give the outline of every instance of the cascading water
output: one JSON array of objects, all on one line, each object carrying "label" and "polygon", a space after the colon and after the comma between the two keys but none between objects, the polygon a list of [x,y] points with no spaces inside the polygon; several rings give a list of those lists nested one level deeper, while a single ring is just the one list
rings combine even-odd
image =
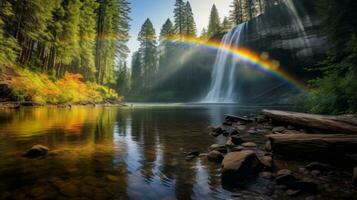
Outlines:
[{"label": "cascading water", "polygon": [[[203,100],[203,102],[208,103],[230,103],[237,102],[237,98],[235,97],[234,88],[236,81],[237,76],[236,75],[237,62],[224,48],[220,48],[217,55],[214,66],[212,74],[212,80],[210,90],[206,96]],[[222,40],[221,46],[238,46],[241,42],[242,36],[246,28],[248,23],[242,23],[233,29],[225,35]]]}]

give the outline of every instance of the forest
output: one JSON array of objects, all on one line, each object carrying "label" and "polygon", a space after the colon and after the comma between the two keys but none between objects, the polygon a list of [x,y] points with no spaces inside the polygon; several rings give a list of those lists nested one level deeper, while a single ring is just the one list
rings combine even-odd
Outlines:
[{"label": "forest", "polygon": [[[224,35],[237,25],[258,19],[283,2],[279,0],[235,0],[230,3],[231,10],[229,16],[220,16],[215,5],[211,8],[208,26],[201,31],[197,30],[193,12],[189,1],[177,0],[173,8],[174,19],[167,19],[160,30],[155,30],[150,18],[143,22],[139,36],[129,36],[130,24],[130,2],[123,0],[58,0],[49,2],[42,0],[2,0],[0,9],[0,42],[1,84],[2,101],[31,101],[46,104],[85,102],[98,102],[108,99],[148,102],[158,101],[165,102],[180,102],[195,101],[206,92],[212,78],[211,72],[217,51],[204,48],[186,41],[191,40],[203,42],[220,41]],[[288,71],[304,77],[300,78],[309,88],[308,97],[297,103],[302,110],[319,113],[348,113],[357,111],[355,75],[356,37],[355,3],[350,0],[342,4],[334,0],[317,1],[312,5],[322,22],[320,34],[325,35],[329,44],[324,58],[301,66],[297,69],[286,67]],[[127,45],[128,37],[135,37],[140,43],[140,48],[134,52],[129,52]],[[129,53],[133,55],[131,61],[127,61]],[[82,91],[89,91],[90,95],[85,95]]]},{"label": "forest", "polygon": [[357,199],[357,0],[72,0],[0,0],[0,200],[60,200],[64,199],[101,200],[141,199],[145,200],[172,199],[322,200]]}]

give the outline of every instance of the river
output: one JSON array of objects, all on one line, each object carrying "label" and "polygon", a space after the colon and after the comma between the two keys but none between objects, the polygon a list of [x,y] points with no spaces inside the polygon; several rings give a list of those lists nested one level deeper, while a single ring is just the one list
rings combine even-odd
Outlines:
[{"label": "river", "polygon": [[[254,184],[245,191],[225,188],[221,187],[220,174],[220,165],[209,162],[204,156],[189,161],[185,160],[185,153],[192,151],[207,152],[207,147],[215,143],[225,143],[225,138],[214,138],[208,135],[207,126],[220,124],[223,120],[225,114],[245,115],[259,111],[260,107],[242,107],[231,104],[222,105],[178,104],[135,104],[131,107],[124,108],[114,107],[74,107],[70,109],[45,107],[23,108],[16,110],[0,110],[0,195],[0,199],[65,199],[69,198],[94,199],[224,199],[246,196],[259,199],[265,198],[261,191],[266,190],[265,185],[261,183]],[[51,152],[47,157],[40,159],[28,159],[20,155],[37,143],[50,147]]]}]

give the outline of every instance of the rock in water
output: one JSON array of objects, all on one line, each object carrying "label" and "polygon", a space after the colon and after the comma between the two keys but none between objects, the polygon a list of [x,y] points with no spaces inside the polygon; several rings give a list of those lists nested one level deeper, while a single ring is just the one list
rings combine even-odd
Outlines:
[{"label": "rock in water", "polygon": [[222,165],[222,176],[221,176],[223,184],[232,185],[240,184],[244,183],[248,179],[252,177],[254,177],[259,173],[262,168],[262,165],[258,159],[254,151],[246,150],[242,150],[244,151],[232,152],[227,154],[223,160]]},{"label": "rock in water", "polygon": [[46,147],[42,145],[36,145],[34,146],[22,155],[25,157],[31,158],[35,158],[43,156],[46,156],[48,154],[49,148]]},{"label": "rock in water", "polygon": [[233,135],[235,136],[231,136],[231,140],[234,144],[239,145],[245,142],[242,138],[243,137],[237,136],[239,135]]},{"label": "rock in water", "polygon": [[214,150],[218,151],[222,153],[227,153],[227,149],[224,145],[214,144],[209,147],[209,151],[214,151]]},{"label": "rock in water", "polygon": [[356,186],[357,186],[357,167],[355,167],[353,171],[353,185]]},{"label": "rock in water", "polygon": [[213,162],[217,162],[217,163],[222,161],[224,157],[223,154],[218,151],[215,150],[210,152],[209,153],[207,156],[208,160],[209,160]]}]

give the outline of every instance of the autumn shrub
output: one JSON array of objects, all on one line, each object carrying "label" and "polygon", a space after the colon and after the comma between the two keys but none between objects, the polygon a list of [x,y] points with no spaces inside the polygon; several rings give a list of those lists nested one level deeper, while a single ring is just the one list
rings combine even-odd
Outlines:
[{"label": "autumn shrub", "polygon": [[13,96],[15,96],[17,101],[31,101],[43,104],[65,104],[70,103],[91,102],[95,103],[98,102],[102,102],[107,99],[111,99],[120,100],[119,96],[112,89],[92,82],[84,82],[82,76],[78,74],[66,73],[60,80],[51,80],[48,75],[34,72],[26,69],[16,68],[17,76],[12,77],[9,83],[9,87],[13,90]]}]

